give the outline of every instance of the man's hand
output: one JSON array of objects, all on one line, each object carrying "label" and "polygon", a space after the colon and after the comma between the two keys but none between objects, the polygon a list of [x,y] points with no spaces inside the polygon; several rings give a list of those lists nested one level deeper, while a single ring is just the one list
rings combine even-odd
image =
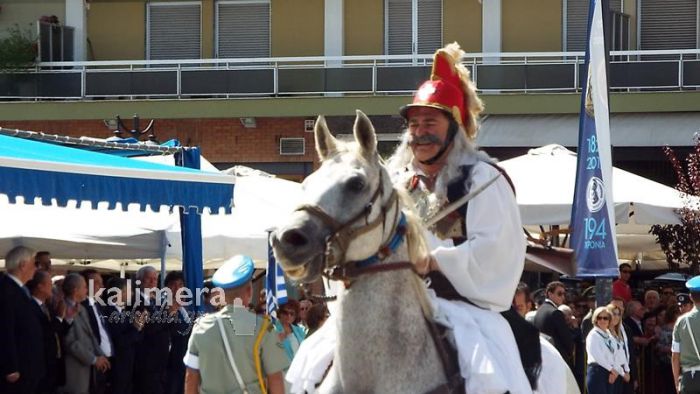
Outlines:
[{"label": "man's hand", "polygon": [[625,373],[624,377],[623,378],[626,383],[628,383],[630,381],[631,377],[629,373]]},{"label": "man's hand", "polygon": [[439,271],[439,267],[437,261],[433,255],[430,254],[424,258],[420,259],[415,263],[417,272],[421,275],[425,275],[432,271]]},{"label": "man's hand", "polygon": [[6,376],[6,381],[10,383],[14,383],[18,381],[20,377],[20,373],[18,372],[14,372],[7,375]]},{"label": "man's hand", "polygon": [[111,366],[107,358],[103,356],[99,356],[96,360],[94,365],[98,370],[99,371],[105,373],[109,368],[110,370]]}]

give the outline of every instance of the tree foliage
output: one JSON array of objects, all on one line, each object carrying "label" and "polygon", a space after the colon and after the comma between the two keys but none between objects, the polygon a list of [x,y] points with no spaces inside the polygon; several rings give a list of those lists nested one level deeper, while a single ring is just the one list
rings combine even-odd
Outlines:
[{"label": "tree foliage", "polygon": [[700,197],[700,148],[700,137],[696,134],[694,141],[694,149],[683,162],[679,160],[674,151],[668,147],[664,147],[664,153],[672,165],[677,179],[676,189],[682,193],[683,205],[677,212],[681,224],[667,225],[653,225],[650,231],[656,238],[657,242],[665,254],[670,269],[689,268],[693,275],[700,274]]},{"label": "tree foliage", "polygon": [[0,70],[13,70],[30,66],[35,62],[37,54],[37,44],[36,39],[29,28],[22,30],[16,23],[13,27],[9,28],[7,37],[0,39]]}]

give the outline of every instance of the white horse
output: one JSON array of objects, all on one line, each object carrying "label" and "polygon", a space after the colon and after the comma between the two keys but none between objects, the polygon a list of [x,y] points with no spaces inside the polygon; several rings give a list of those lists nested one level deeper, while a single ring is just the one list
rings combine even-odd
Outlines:
[{"label": "white horse", "polygon": [[[432,311],[423,281],[415,272],[415,262],[424,261],[428,253],[420,222],[408,207],[413,205],[404,194],[394,188],[387,172],[380,163],[374,129],[368,118],[358,110],[354,128],[355,143],[341,143],[330,134],[323,117],[319,117],[315,128],[316,148],[322,162],[321,167],[304,181],[303,189],[307,204],[298,208],[272,236],[272,244],[276,258],[290,278],[303,282],[315,282],[322,274],[344,282],[346,289],[339,294],[335,320],[337,339],[332,366],[318,391],[325,393],[431,393],[465,391],[462,387],[455,384],[458,368],[446,355],[441,342],[436,340],[431,319]],[[543,354],[543,375],[556,370],[559,375],[568,370],[561,357]],[[568,388],[559,385],[552,393],[566,393]]]}]

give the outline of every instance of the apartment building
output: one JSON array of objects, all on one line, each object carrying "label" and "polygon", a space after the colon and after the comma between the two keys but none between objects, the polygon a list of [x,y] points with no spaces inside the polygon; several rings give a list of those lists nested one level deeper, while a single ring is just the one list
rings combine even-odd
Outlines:
[{"label": "apartment building", "polygon": [[[240,163],[298,180],[309,174],[316,164],[311,131],[316,114],[328,115],[331,128],[341,136],[350,132],[355,108],[363,109],[375,121],[384,153],[391,150],[403,125],[396,109],[410,100],[411,91],[428,75],[433,51],[446,43],[457,40],[468,53],[465,62],[474,76],[487,107],[478,143],[495,156],[507,158],[551,142],[574,148],[577,139],[582,53],[585,43],[588,0],[315,0],[210,0],[156,1],[134,0],[5,0],[0,3],[0,37],[16,24],[38,36],[39,64],[28,70],[6,70],[0,77],[0,126],[79,136],[109,137],[115,126],[115,116],[154,119],[158,139],[178,138],[182,143],[201,146],[203,155],[221,168]],[[611,0],[611,113],[614,164],[668,183],[673,180],[659,147],[668,145],[687,150],[700,126],[700,53],[698,0]]]}]

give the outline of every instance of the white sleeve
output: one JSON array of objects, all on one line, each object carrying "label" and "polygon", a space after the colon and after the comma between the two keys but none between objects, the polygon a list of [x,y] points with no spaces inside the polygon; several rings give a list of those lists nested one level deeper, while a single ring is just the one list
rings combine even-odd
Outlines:
[{"label": "white sleeve", "polygon": [[618,342],[618,346],[614,353],[615,357],[615,363],[617,371],[622,375],[630,371],[626,353],[625,352],[624,343]]},{"label": "white sleeve", "polygon": [[[433,250],[440,269],[459,293],[481,307],[500,312],[510,308],[515,291],[523,270],[526,245],[519,212],[513,191],[504,176],[500,177],[469,202],[466,217],[467,241],[457,246],[439,246]],[[500,172],[486,163],[481,162],[473,168],[472,190],[481,186]]]}]

